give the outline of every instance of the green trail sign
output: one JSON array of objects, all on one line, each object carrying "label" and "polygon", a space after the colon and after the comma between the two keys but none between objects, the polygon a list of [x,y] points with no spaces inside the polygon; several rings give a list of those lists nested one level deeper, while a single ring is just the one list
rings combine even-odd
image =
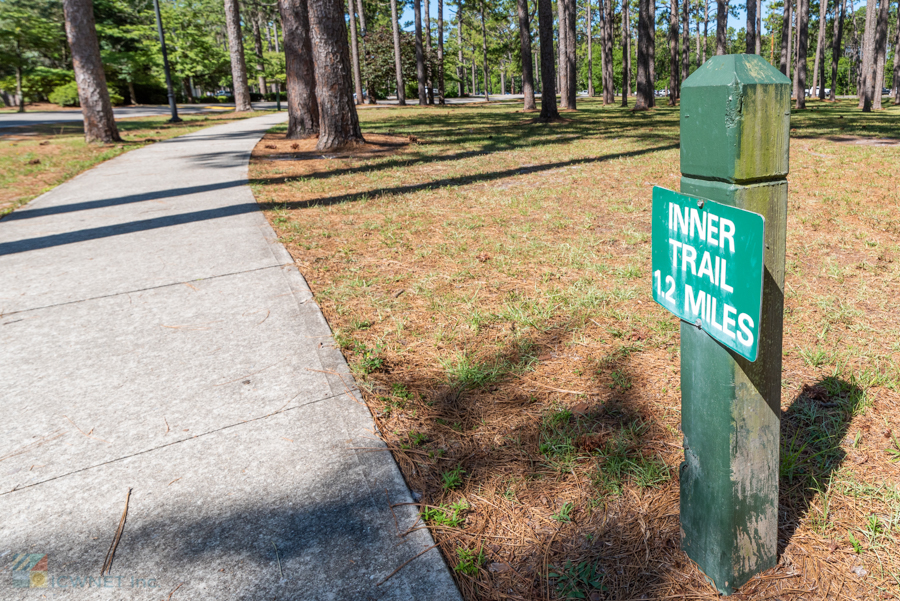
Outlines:
[{"label": "green trail sign", "polygon": [[654,300],[681,319],[697,326],[722,344],[750,361],[757,361],[760,332],[764,262],[764,217],[752,212],[654,186],[652,200],[652,260]]}]

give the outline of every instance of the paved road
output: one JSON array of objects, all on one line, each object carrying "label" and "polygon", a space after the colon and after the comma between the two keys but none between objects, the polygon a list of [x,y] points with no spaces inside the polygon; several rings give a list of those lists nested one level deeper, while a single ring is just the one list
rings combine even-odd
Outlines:
[{"label": "paved road", "polygon": [[[378,582],[434,543],[426,529],[399,538],[417,519],[410,503],[411,495],[390,453],[373,433],[374,425],[306,283],[268,225],[247,186],[248,153],[266,130],[287,117],[281,113],[221,125],[129,152],[72,179],[0,221],[0,571],[0,600],[26,598],[9,574],[24,554],[47,555],[48,596],[77,599],[167,599],[178,600],[293,599],[460,599],[438,549],[429,550],[379,587]],[[130,488],[127,516],[107,580],[97,581],[120,522]]]}]

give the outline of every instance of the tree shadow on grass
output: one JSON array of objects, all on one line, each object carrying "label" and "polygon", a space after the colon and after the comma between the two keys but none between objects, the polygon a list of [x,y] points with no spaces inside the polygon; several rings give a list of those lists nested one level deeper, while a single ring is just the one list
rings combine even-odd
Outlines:
[{"label": "tree shadow on grass", "polygon": [[[852,419],[865,407],[865,392],[854,384],[836,377],[827,377],[812,385],[805,386],[781,417],[779,528],[778,552],[780,557],[789,544],[801,522],[808,517],[813,499],[818,495],[826,496],[832,475],[839,470],[847,454],[841,447],[845,439]],[[815,528],[824,528],[828,522],[827,500],[823,499],[811,525]]]}]

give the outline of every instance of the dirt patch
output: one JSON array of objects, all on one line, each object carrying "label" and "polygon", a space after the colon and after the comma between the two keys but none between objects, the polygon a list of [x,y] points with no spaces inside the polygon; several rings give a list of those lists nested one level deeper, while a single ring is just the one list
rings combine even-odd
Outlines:
[{"label": "dirt patch", "polygon": [[867,138],[855,136],[830,136],[827,139],[833,142],[841,144],[850,144],[868,146],[900,146],[900,139],[882,138]]},{"label": "dirt patch", "polygon": [[325,152],[316,150],[317,138],[310,138],[295,140],[286,138],[284,134],[267,133],[260,144],[255,147],[252,155],[254,159],[266,161],[304,161],[307,168],[315,170],[326,165],[318,162],[336,159],[366,159],[388,155],[398,152],[410,144],[418,143],[418,138],[410,135],[405,136],[370,134],[365,136],[366,143],[336,152]]}]

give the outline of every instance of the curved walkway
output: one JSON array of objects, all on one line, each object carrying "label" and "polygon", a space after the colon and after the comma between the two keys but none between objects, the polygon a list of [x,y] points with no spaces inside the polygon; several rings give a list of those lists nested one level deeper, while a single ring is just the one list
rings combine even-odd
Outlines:
[{"label": "curved walkway", "polygon": [[[27,567],[46,554],[48,562],[31,566],[39,581],[42,567],[54,596],[76,599],[167,599],[262,599],[460,599],[438,549],[431,549],[379,586],[396,568],[434,544],[426,529],[397,537],[417,520],[410,503],[410,494],[389,452],[373,434],[374,425],[306,283],[258,209],[247,183],[248,154],[266,130],[287,117],[282,113],[217,126],[131,152],[81,174],[0,221],[0,570]],[[22,599],[23,569],[0,576],[0,599]],[[121,521],[129,489],[127,516],[107,579],[98,578]]]}]

